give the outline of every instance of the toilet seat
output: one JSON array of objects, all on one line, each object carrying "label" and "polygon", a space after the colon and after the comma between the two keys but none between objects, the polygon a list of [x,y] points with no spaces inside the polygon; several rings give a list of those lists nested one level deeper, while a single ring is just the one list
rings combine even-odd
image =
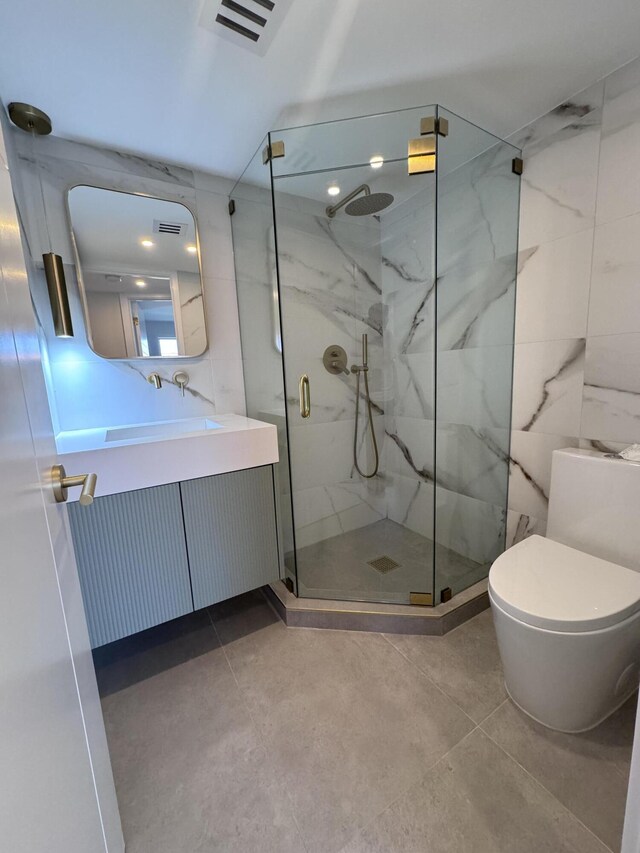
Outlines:
[{"label": "toilet seat", "polygon": [[505,551],[494,563],[489,574],[489,591],[494,604],[516,619],[528,625],[553,631],[576,633],[600,630],[620,623],[640,610],[640,573],[574,549],[553,540],[534,535]]}]

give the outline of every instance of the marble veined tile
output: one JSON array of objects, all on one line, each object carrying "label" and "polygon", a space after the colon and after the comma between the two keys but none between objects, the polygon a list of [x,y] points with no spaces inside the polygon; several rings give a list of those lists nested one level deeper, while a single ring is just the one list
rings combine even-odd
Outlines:
[{"label": "marble veined tile", "polygon": [[595,109],[530,147],[525,147],[523,154],[525,165],[521,186],[521,207],[519,243],[521,249],[527,249],[594,226],[601,123],[601,110]]},{"label": "marble veined tile", "polygon": [[435,340],[434,334],[435,324],[435,282],[431,279],[420,282],[409,283],[407,287],[384,294],[386,310],[383,333],[385,338],[385,348],[391,353],[400,355],[418,353],[429,353],[433,351]]},{"label": "marble veined tile", "polygon": [[506,507],[500,506],[439,487],[435,489],[436,515],[435,539],[437,543],[480,564],[493,561],[503,550],[506,525]]},{"label": "marble veined tile", "polygon": [[520,250],[517,291],[515,341],[519,343],[586,337],[587,329],[593,236],[593,229],[586,230],[546,243]]},{"label": "marble veined tile", "polygon": [[385,358],[389,361],[390,376],[389,380],[388,397],[393,400],[393,410],[396,415],[403,417],[434,419],[434,387],[435,383],[434,368],[434,353],[410,353],[397,355],[385,352]]},{"label": "marble veined tile", "polygon": [[429,539],[433,539],[434,511],[434,488],[432,483],[389,472],[386,476],[387,482],[387,506],[388,518],[420,535]]},{"label": "marble veined tile", "polygon": [[[72,358],[51,363],[52,382],[61,430],[100,428],[105,426],[215,415],[216,409],[210,360],[191,361],[163,359],[161,365],[154,361],[153,366],[142,361],[121,362],[102,359],[95,361],[80,361]],[[179,388],[172,383],[172,375],[178,369],[187,371],[191,377],[183,398]],[[155,370],[162,376],[163,387],[158,391],[147,382],[147,375]]]},{"label": "marble veined tile", "polygon": [[[20,160],[25,197],[23,214],[29,233],[29,243],[34,259],[38,262],[42,253],[50,250],[48,231],[51,236],[51,244],[67,263],[74,263],[75,259],[72,249],[68,219],[65,208],[67,188],[77,184],[83,184],[128,192],[140,193],[184,204],[195,212],[195,190],[191,187],[118,171],[43,155],[39,155],[36,162],[29,154],[21,153]],[[45,222],[40,185],[41,178],[47,217]]]},{"label": "marble veined tile", "polygon": [[554,450],[569,447],[577,447],[579,443],[577,437],[551,435],[531,432],[513,431],[511,437],[511,458],[509,488],[509,509],[524,516],[542,521],[547,518],[551,473],[552,454]]},{"label": "marble veined tile", "polygon": [[597,223],[609,222],[621,217],[640,212],[640,175],[635,165],[640,147],[640,59],[636,59],[612,74],[605,80],[605,98],[600,159],[597,207]]},{"label": "marble veined tile", "polygon": [[437,415],[439,423],[467,424],[476,427],[499,427],[508,428],[510,424],[513,345],[474,348],[439,352],[437,359]]},{"label": "marble veined tile", "polygon": [[437,336],[438,350],[448,350],[505,344],[512,343],[517,258],[515,254],[481,262],[470,248],[467,255],[452,267],[439,266],[436,294],[438,323]]},{"label": "marble veined tile", "polygon": [[585,340],[581,338],[545,342],[516,344],[514,359],[514,385],[512,423],[513,429],[528,432],[550,433],[556,435],[579,435],[584,371]]},{"label": "marble veined tile", "polygon": [[588,335],[612,335],[635,332],[639,329],[640,309],[640,252],[640,213],[596,227],[595,237],[589,313]]},{"label": "marble veined tile", "polygon": [[193,187],[195,183],[194,172],[190,169],[149,158],[145,156],[63,139],[55,136],[37,137],[33,140],[26,137],[20,138],[16,132],[16,146],[25,153],[33,152],[38,156],[49,156],[94,167],[120,171],[143,178],[148,178],[178,185]]},{"label": "marble veined tile", "polygon": [[507,428],[478,428],[466,425],[452,424],[443,424],[439,421],[436,432],[436,451],[435,468],[437,484],[449,490],[495,504],[504,504],[507,492],[509,449],[509,432]]},{"label": "marble veined tile", "polygon": [[513,134],[508,140],[511,144],[534,153],[538,146],[544,146],[547,138],[556,134],[568,126],[584,119],[596,110],[602,109],[604,96],[604,81],[601,80],[567,100],[533,122]]},{"label": "marble veined tile", "polygon": [[420,418],[410,418],[396,416],[386,422],[385,455],[386,471],[400,474],[406,477],[425,482],[433,482],[434,448],[434,426],[433,421]]},{"label": "marble veined tile", "polygon": [[584,393],[580,436],[604,441],[627,442],[640,442],[640,334],[631,334],[589,337],[587,341],[587,350],[585,362]]},{"label": "marble veined tile", "polygon": [[546,532],[546,521],[538,519],[530,515],[509,509],[507,515],[507,524],[506,547],[509,548],[526,538],[534,534],[544,536]]}]

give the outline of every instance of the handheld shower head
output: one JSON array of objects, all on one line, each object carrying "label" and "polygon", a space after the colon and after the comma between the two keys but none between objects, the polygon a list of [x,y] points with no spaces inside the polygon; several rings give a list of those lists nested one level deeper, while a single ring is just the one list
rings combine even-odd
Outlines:
[{"label": "handheld shower head", "polygon": [[[390,205],[394,200],[394,196],[388,193],[380,192],[372,193],[368,184],[362,184],[343,199],[335,205],[329,206],[326,209],[327,216],[332,219],[342,207],[345,207],[345,212],[351,216],[362,216],[371,215],[381,211]],[[358,198],[356,197],[363,193],[362,197]]]}]

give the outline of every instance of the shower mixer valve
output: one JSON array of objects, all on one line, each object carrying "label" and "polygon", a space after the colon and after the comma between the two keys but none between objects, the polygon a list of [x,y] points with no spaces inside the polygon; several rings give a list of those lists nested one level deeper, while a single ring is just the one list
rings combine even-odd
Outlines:
[{"label": "shower mixer valve", "polygon": [[343,347],[336,345],[332,345],[327,347],[323,355],[323,363],[326,370],[334,375],[343,374],[349,375],[349,370],[347,366],[347,354]]}]

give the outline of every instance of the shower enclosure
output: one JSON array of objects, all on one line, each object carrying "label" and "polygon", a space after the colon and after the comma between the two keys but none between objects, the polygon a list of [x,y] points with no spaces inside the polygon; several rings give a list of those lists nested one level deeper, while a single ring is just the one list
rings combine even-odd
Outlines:
[{"label": "shower enclosure", "polygon": [[520,150],[437,105],[270,132],[230,195],[248,415],[277,424],[280,442],[279,511],[284,569],[289,587],[303,597],[436,605],[486,577],[491,563],[504,548],[506,529],[519,193]]}]

